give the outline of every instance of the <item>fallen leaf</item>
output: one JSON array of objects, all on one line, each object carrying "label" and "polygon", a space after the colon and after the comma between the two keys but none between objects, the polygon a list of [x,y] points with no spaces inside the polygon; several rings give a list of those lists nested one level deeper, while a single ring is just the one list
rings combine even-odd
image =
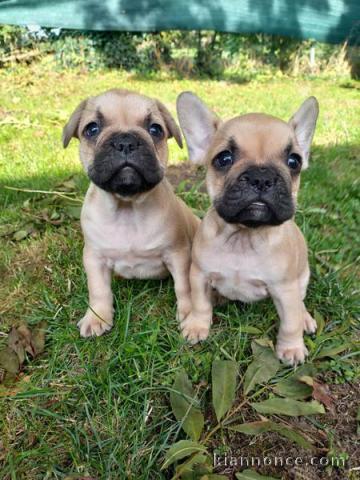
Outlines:
[{"label": "fallen leaf", "polygon": [[307,384],[307,385],[311,385],[312,389],[312,397],[326,406],[328,410],[334,413],[335,412],[334,401],[330,393],[330,391],[327,385],[318,382],[314,379],[310,377],[306,376],[301,376],[303,377],[299,377],[299,380]]},{"label": "fallen leaf", "polygon": [[259,346],[262,347],[268,347],[274,350],[274,346],[272,340],[268,339],[270,338],[263,337],[265,338],[259,338],[254,340],[251,345],[253,353],[255,356],[259,351]]},{"label": "fallen leaf", "polygon": [[31,232],[27,230],[23,229],[24,230],[19,230],[14,233],[12,239],[18,242],[23,240],[29,236]]}]

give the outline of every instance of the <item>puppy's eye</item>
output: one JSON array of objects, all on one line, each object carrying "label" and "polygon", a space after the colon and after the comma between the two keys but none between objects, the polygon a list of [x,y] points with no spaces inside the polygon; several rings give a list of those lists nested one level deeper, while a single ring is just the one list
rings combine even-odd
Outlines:
[{"label": "puppy's eye", "polygon": [[213,162],[214,167],[219,170],[222,170],[229,167],[233,164],[234,159],[233,154],[231,151],[227,150],[220,152],[215,158]]},{"label": "puppy's eye", "polygon": [[85,136],[89,138],[95,137],[95,136],[99,134],[100,130],[100,126],[95,122],[91,122],[85,127],[84,132]]},{"label": "puppy's eye", "polygon": [[163,134],[163,129],[160,124],[154,123],[150,125],[148,130],[151,136],[152,136],[159,139],[160,138],[162,138]]},{"label": "puppy's eye", "polygon": [[291,153],[288,157],[287,159],[287,163],[288,167],[292,170],[298,170],[301,165],[301,156],[295,153]]}]

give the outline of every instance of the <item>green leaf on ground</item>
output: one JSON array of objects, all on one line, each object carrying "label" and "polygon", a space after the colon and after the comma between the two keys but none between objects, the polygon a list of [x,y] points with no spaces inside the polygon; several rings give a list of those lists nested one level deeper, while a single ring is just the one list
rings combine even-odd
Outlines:
[{"label": "green leaf on ground", "polygon": [[256,385],[265,383],[269,380],[276,374],[280,367],[280,362],[271,348],[267,347],[262,347],[256,346],[256,353],[254,361],[249,365],[245,374],[244,383],[244,394],[247,395]]},{"label": "green leaf on ground", "polygon": [[296,370],[294,374],[280,381],[275,385],[273,389],[275,393],[281,396],[299,400],[305,399],[311,397],[313,390],[311,386],[307,385],[299,380],[300,377],[305,376],[314,376],[316,373],[316,368],[311,365],[303,365]]},{"label": "green leaf on ground", "polygon": [[179,478],[182,474],[187,473],[193,472],[194,467],[197,465],[204,464],[208,459],[209,461],[209,456],[205,454],[201,453],[198,453],[194,454],[188,459],[183,463],[177,466],[176,469],[176,473],[175,478]]},{"label": "green leaf on ground", "polygon": [[165,469],[176,461],[187,457],[196,452],[201,452],[206,453],[206,448],[202,445],[196,442],[188,440],[181,440],[170,447],[166,454],[164,463],[161,468],[161,470]]},{"label": "green leaf on ground", "polygon": [[316,356],[316,360],[317,359],[328,357],[333,358],[337,356],[340,353],[350,348],[353,345],[349,342],[347,342],[337,346],[325,347],[322,349],[320,351]]},{"label": "green leaf on ground", "polygon": [[238,371],[238,365],[235,361],[227,360],[215,360],[212,365],[212,399],[213,405],[218,422],[219,422],[232,406],[235,399],[236,386]]},{"label": "green leaf on ground", "polygon": [[318,401],[303,402],[292,399],[275,397],[276,398],[271,398],[261,402],[253,403],[250,405],[258,412],[264,414],[274,414],[290,416],[297,416],[317,414],[321,414],[325,413],[324,407]]},{"label": "green leaf on ground", "polygon": [[30,233],[31,233],[30,230],[29,230],[24,229],[16,231],[13,235],[13,240],[17,241],[18,242],[23,240],[27,238]]},{"label": "green leaf on ground", "polygon": [[276,432],[285,437],[293,441],[302,447],[308,449],[312,447],[311,443],[307,440],[301,435],[293,429],[286,426],[280,423],[276,423],[272,421],[269,420],[259,421],[230,426],[226,428],[248,435],[255,435],[271,431]]},{"label": "green leaf on ground", "polygon": [[174,382],[173,389],[170,394],[170,401],[172,409],[176,419],[181,422],[183,430],[189,435],[192,440],[196,441],[199,439],[203,429],[204,423],[204,418],[199,408],[196,407],[192,404],[195,398],[195,394],[190,381],[187,375],[183,370],[177,374]]},{"label": "green leaf on ground", "polygon": [[79,220],[81,216],[81,212],[82,208],[81,206],[72,206],[72,205],[66,207],[66,212],[68,216],[74,219]]}]

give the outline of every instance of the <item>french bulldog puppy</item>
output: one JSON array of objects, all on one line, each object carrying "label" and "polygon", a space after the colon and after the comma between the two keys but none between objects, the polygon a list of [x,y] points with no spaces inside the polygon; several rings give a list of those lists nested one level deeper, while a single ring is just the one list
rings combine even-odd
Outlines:
[{"label": "french bulldog puppy", "polygon": [[83,259],[88,281],[89,307],[85,315],[78,323],[81,337],[98,336],[111,329],[113,322],[113,298],[111,288],[111,273],[124,278],[163,279],[170,273],[174,279],[178,318],[182,321],[191,310],[189,275],[192,242],[199,220],[191,211],[174,193],[164,174],[168,156],[167,140],[173,136],[181,148],[182,142],[180,130],[166,107],[160,101],[126,90],[115,89],[82,101],[70,118],[63,131],[63,146],[67,147],[72,137],[77,137],[80,142],[80,159],[91,182],[86,195],[81,215],[81,224],[85,242]]},{"label": "french bulldog puppy", "polygon": [[238,116],[228,121],[222,121],[210,111],[198,97],[190,92],[184,92],[178,97],[177,106],[179,121],[187,143],[190,160],[207,166],[206,184],[213,204],[203,220],[194,238],[190,276],[192,300],[192,311],[181,323],[182,334],[192,343],[207,339],[212,321],[212,290],[229,299],[252,302],[271,296],[275,304],[280,320],[276,349],[279,358],[289,364],[303,362],[307,353],[303,338],[303,331],[313,333],[316,329],[316,323],[304,306],[304,300],[310,275],[307,256],[307,247],[303,236],[293,219],[295,211],[301,171],[308,166],[310,148],[318,115],[318,101],[313,97],[307,99],[288,123],[269,115],[254,113]]}]

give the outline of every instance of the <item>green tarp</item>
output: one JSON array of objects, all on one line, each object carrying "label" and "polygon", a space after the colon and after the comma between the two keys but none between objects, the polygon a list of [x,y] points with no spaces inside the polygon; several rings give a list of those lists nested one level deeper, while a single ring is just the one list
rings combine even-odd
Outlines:
[{"label": "green tarp", "polygon": [[254,33],[259,32],[289,36],[304,39],[309,38],[332,43],[342,42],[350,37],[350,42],[355,43],[359,32],[360,14],[360,0],[146,0],[59,0],[55,1],[37,0],[0,0],[0,23],[22,25],[39,25],[45,27],[91,30],[152,31],[175,29],[198,30],[196,29],[244,33]]}]

